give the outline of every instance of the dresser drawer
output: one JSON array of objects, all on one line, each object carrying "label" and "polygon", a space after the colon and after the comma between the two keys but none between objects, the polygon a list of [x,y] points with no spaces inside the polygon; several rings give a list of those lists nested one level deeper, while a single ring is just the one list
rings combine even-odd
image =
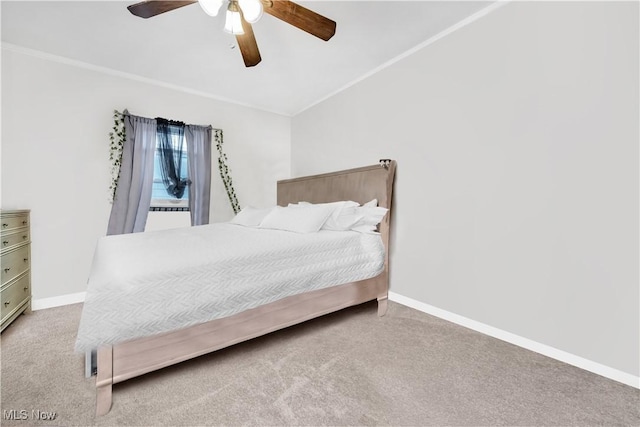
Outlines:
[{"label": "dresser drawer", "polygon": [[1,291],[0,312],[0,316],[3,322],[7,316],[11,316],[16,308],[20,307],[30,296],[30,276],[28,272],[22,276]]},{"label": "dresser drawer", "polygon": [[10,250],[2,254],[0,266],[1,270],[0,272],[1,276],[1,283],[4,284],[16,277],[28,269],[30,265],[29,259],[30,257],[30,245],[25,245],[12,250]]},{"label": "dresser drawer", "polygon": [[7,233],[3,233],[1,238],[0,245],[0,249],[4,251],[5,250],[14,246],[25,243],[29,242],[30,238],[30,234],[29,229],[20,230]]},{"label": "dresser drawer", "polygon": [[29,217],[28,213],[12,214],[14,213],[3,213],[2,216],[0,228],[0,231],[4,232],[12,229],[25,227],[29,227]]}]

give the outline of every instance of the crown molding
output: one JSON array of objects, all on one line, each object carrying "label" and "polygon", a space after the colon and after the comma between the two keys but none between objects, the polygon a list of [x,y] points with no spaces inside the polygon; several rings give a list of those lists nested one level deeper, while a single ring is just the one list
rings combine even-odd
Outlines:
[{"label": "crown molding", "polygon": [[295,116],[346,90],[351,87],[389,67],[407,57],[423,49],[454,32],[474,22],[492,12],[515,0],[496,0],[495,2],[480,10],[414,47],[375,68],[343,86],[321,98],[293,114]]},{"label": "crown molding", "polygon": [[232,99],[223,97],[206,92],[145,77],[136,74],[124,72],[110,68],[96,65],[73,59],[5,42],[2,42],[2,50],[13,52],[45,60],[83,69],[134,81],[184,93],[248,108],[288,117],[292,114],[267,109],[253,105],[236,101]]}]

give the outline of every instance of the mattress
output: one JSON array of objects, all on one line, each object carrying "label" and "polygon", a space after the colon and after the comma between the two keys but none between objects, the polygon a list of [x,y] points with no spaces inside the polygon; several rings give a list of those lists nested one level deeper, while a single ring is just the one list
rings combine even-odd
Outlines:
[{"label": "mattress", "polygon": [[345,231],[322,231],[308,234],[244,227],[226,222],[178,229],[103,237],[98,241],[90,273],[75,349],[80,352],[90,351],[100,346],[171,331],[231,315],[290,296],[314,290],[375,277],[384,270],[384,247],[380,235]]}]

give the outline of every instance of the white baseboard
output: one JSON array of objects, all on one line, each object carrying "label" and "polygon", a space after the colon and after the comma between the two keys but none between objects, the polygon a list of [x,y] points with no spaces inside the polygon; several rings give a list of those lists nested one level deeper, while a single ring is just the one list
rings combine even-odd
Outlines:
[{"label": "white baseboard", "polygon": [[633,375],[584,358],[508,332],[447,311],[393,292],[388,292],[390,300],[462,326],[484,334],[535,352],[574,366],[630,386],[640,390],[640,378]]},{"label": "white baseboard", "polygon": [[38,310],[52,308],[67,305],[84,302],[86,294],[86,292],[80,292],[78,293],[70,294],[53,297],[32,300],[31,306],[33,311]]}]

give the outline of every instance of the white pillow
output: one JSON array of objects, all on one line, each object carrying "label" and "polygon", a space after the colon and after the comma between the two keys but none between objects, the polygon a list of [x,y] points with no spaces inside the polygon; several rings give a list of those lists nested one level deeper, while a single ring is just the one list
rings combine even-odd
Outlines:
[{"label": "white pillow", "polygon": [[340,201],[336,202],[324,203],[316,204],[312,204],[308,202],[300,202],[297,204],[289,204],[289,207],[320,206],[329,208],[332,212],[323,225],[321,229],[335,231],[344,231],[348,230],[362,219],[362,215],[357,214],[355,209],[360,206],[357,202],[351,201]]},{"label": "white pillow", "polygon": [[296,204],[290,203],[289,202],[288,207],[297,207],[310,206],[314,205],[312,203],[304,201],[300,201],[302,202],[294,203]]},{"label": "white pillow", "polygon": [[349,229],[354,231],[365,232],[369,233],[376,232],[377,226],[383,219],[389,209],[377,206],[377,200],[375,199],[356,209],[356,213],[362,217],[356,224]]},{"label": "white pillow", "polygon": [[230,222],[231,223],[246,226],[257,227],[273,208],[263,208],[261,209],[250,206],[247,206],[240,211]]},{"label": "white pillow", "polygon": [[355,209],[359,206],[357,202],[349,201],[345,201],[328,204],[334,206],[333,212],[322,227],[323,229],[337,231],[343,231],[348,230],[362,219],[362,216],[357,213]]},{"label": "white pillow", "polygon": [[294,206],[284,207],[276,206],[262,221],[258,227],[290,231],[301,233],[311,233],[319,231],[332,212],[331,207],[312,205],[307,206]]}]

